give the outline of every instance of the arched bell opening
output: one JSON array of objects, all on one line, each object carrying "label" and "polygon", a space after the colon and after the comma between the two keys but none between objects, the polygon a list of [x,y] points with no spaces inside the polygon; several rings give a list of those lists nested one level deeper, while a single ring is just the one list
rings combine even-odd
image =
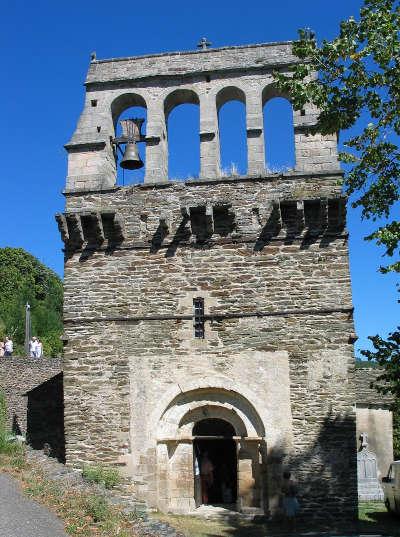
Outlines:
[{"label": "arched bell opening", "polygon": [[194,91],[187,89],[182,89],[174,91],[165,98],[164,105],[164,110],[167,133],[168,173],[169,180],[185,180],[199,177],[200,169],[200,143],[199,139],[200,125],[200,114],[199,97]]},{"label": "arched bell opening", "polygon": [[228,87],[221,90],[216,97],[216,103],[218,115],[218,124],[220,148],[221,176],[226,176],[245,175],[247,172],[247,164],[248,160],[247,149],[246,116],[246,100],[244,92],[240,89],[235,87]]},{"label": "arched bell opening", "polygon": [[289,171],[294,169],[296,164],[293,112],[292,104],[288,98],[275,92],[273,88],[265,88],[263,95],[263,116],[264,128],[265,150],[265,165],[267,172],[274,173]]},{"label": "arched bell opening", "polygon": [[114,139],[114,150],[117,166],[117,185],[123,185],[140,183],[144,181],[146,165],[146,148],[145,135],[147,128],[147,108],[145,100],[141,95],[128,93],[122,95],[115,99],[111,105],[111,112],[114,125],[115,136]]},{"label": "arched bell opening", "polygon": [[207,418],[199,421],[194,425],[192,433],[194,438],[193,443],[194,478],[194,489],[195,505],[216,505],[235,506],[237,501],[238,481],[238,470],[237,447],[233,437],[237,434],[232,424],[222,419],[216,418]]}]

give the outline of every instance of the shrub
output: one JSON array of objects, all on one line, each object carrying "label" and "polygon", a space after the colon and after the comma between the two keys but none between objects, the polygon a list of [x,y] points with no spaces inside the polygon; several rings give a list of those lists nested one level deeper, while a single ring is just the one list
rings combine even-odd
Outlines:
[{"label": "shrub", "polygon": [[106,501],[104,497],[95,495],[91,495],[86,498],[85,503],[85,510],[88,515],[91,516],[94,522],[100,522],[104,521],[109,518],[110,514],[109,508]]},{"label": "shrub", "polygon": [[24,446],[16,442],[13,436],[8,429],[7,424],[7,408],[6,401],[4,393],[0,389],[0,453],[8,455],[13,455],[19,458],[24,457]]},{"label": "shrub", "polygon": [[105,486],[105,488],[110,489],[116,485],[120,482],[120,476],[118,470],[115,468],[110,467],[106,467],[99,465],[85,465],[82,471],[82,475],[87,481],[96,483],[101,484]]}]

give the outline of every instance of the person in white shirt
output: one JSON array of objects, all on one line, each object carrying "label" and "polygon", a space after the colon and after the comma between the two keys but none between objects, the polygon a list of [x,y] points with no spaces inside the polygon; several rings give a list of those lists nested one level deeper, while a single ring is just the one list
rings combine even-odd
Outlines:
[{"label": "person in white shirt", "polygon": [[6,336],[4,344],[4,356],[12,356],[13,348],[13,341],[7,336]]},{"label": "person in white shirt", "polygon": [[29,342],[29,355],[30,357],[34,357],[36,356],[37,342],[37,341],[36,337],[33,336]]},{"label": "person in white shirt", "polygon": [[43,346],[41,341],[38,337],[37,339],[36,346],[36,357],[40,358],[42,356],[43,352]]}]

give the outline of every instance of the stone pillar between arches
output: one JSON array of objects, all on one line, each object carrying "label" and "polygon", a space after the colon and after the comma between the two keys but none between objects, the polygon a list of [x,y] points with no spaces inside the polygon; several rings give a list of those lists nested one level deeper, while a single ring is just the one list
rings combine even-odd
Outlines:
[{"label": "stone pillar between arches", "polygon": [[205,179],[211,179],[220,177],[221,173],[220,166],[220,143],[219,138],[218,115],[214,97],[206,93],[201,99],[200,104],[200,178]]},{"label": "stone pillar between arches", "polygon": [[263,124],[263,112],[261,96],[257,92],[246,94],[246,121],[247,141],[248,163],[247,175],[265,175],[265,150]]},{"label": "stone pillar between arches", "polygon": [[168,149],[166,123],[162,103],[158,103],[158,106],[149,107],[148,112],[148,117],[146,135],[146,166],[144,183],[155,183],[168,181]]}]

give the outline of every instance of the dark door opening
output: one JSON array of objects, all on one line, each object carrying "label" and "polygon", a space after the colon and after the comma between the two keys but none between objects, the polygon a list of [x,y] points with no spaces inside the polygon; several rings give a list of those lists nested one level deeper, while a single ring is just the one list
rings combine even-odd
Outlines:
[{"label": "dark door opening", "polygon": [[194,441],[195,475],[195,495],[196,505],[205,504],[235,504],[237,497],[237,461],[236,444],[232,438],[235,432],[232,426],[223,420],[217,419],[206,419],[197,423],[193,430],[194,436],[199,436]]}]

